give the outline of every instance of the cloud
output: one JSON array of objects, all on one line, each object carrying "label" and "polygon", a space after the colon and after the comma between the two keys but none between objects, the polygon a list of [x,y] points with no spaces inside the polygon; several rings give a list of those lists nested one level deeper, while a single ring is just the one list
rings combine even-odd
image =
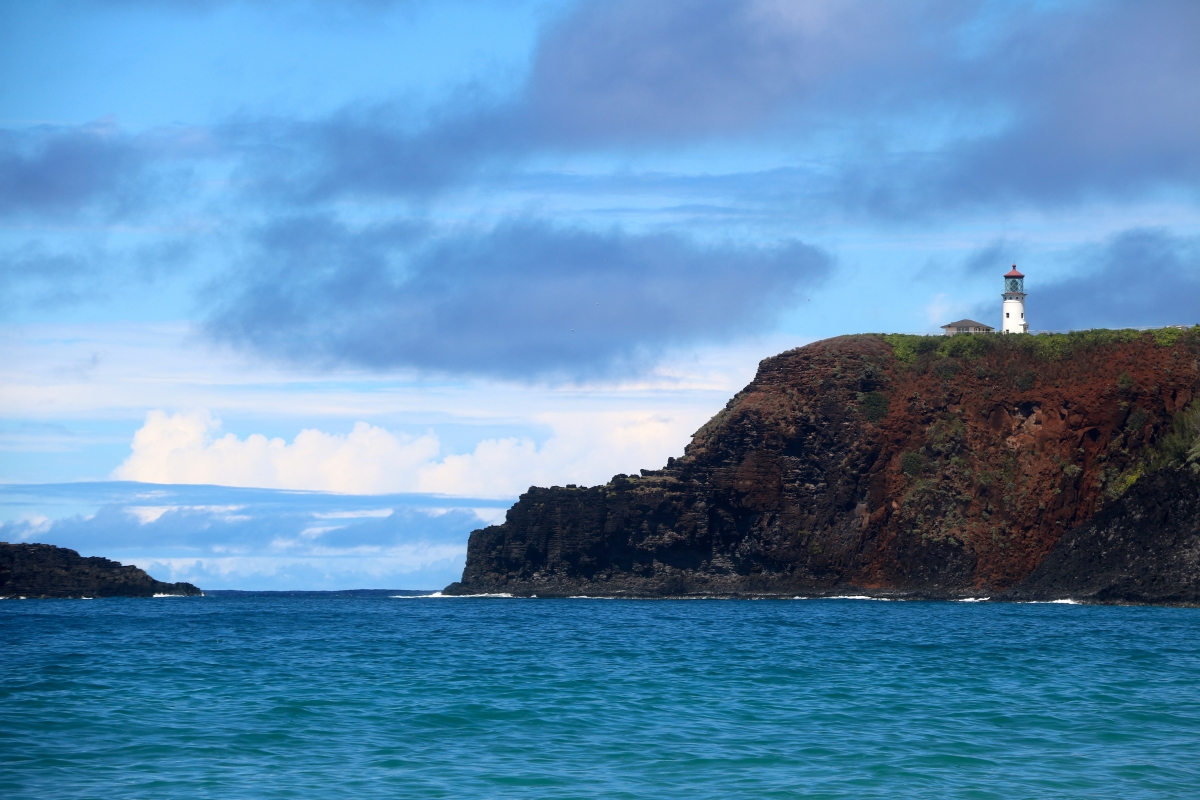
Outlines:
[{"label": "cloud", "polygon": [[[889,215],[971,211],[988,206],[1057,206],[1103,197],[1128,201],[1132,195],[1149,196],[1165,188],[1183,189],[1194,200],[1200,187],[1200,156],[1193,145],[1200,133],[1200,5],[1172,0],[1153,0],[1020,8],[1001,19],[982,17],[993,29],[985,48],[965,58],[951,50],[938,69],[942,107],[960,120],[975,118],[979,123],[951,125],[951,135],[914,153],[881,148],[875,153],[860,153],[859,163],[841,172],[840,201],[859,204],[873,213]],[[884,80],[907,78],[896,74]]]},{"label": "cloud", "polygon": [[1074,277],[1039,287],[1035,280],[1026,280],[1028,316],[1034,329],[1061,330],[1101,327],[1133,327],[1200,324],[1200,239],[1176,236],[1158,229],[1137,229],[1123,232],[1102,244],[1078,249],[1072,256],[1077,268]]},{"label": "cloud", "polygon": [[[708,412],[684,411],[661,413],[639,411],[537,415],[537,421],[552,428],[554,434],[540,445],[527,437],[505,437],[480,441],[470,453],[443,453],[439,439],[432,432],[416,437],[357,422],[348,435],[332,434],[312,429],[302,430],[291,443],[254,434],[242,439],[231,433],[220,435],[221,423],[204,410],[170,415],[159,409],[148,413],[144,424],[134,435],[130,456],[111,473],[114,479],[161,484],[197,484],[370,494],[415,491],[467,497],[514,497],[533,485],[605,483],[613,474],[663,466],[669,456],[680,454],[691,435],[704,422]],[[162,511],[163,505],[149,501],[138,506],[139,519],[149,519]]]},{"label": "cloud", "polygon": [[[653,3],[621,0],[580,3],[575,12],[547,30],[538,46],[525,96],[518,105],[546,144],[583,146],[683,141],[756,132],[775,123],[787,112],[841,107],[850,86],[864,106],[879,102],[883,83],[870,74],[903,66],[906,72],[927,61],[930,39],[947,33],[961,17],[952,4],[925,0],[901,5],[864,2],[803,2],[704,0],[688,4]],[[894,83],[881,93],[896,91]]]},{"label": "cloud", "polygon": [[121,247],[100,245],[88,237],[61,237],[49,247],[47,237],[34,237],[24,242],[0,250],[0,312],[33,308],[40,309],[69,307],[119,297],[132,286],[147,286],[170,279],[184,272],[194,261],[198,249],[193,241],[178,235],[166,236],[142,236],[143,243]]},{"label": "cloud", "polygon": [[633,0],[582,1],[548,25],[538,39],[526,84],[513,96],[498,98],[479,83],[466,85],[423,119],[414,119],[402,102],[358,103],[326,118],[308,122],[243,120],[225,127],[225,136],[257,154],[244,164],[246,177],[268,196],[309,203],[339,196],[424,196],[478,179],[491,168],[507,169],[534,155],[656,149],[771,133],[794,137],[846,122],[845,115],[859,116],[899,105],[926,107],[935,83],[944,90],[954,84],[936,78],[957,29],[971,18],[962,4],[933,0],[888,5],[858,0],[833,4],[822,0],[701,0],[691,3],[646,3]]},{"label": "cloud", "polygon": [[363,97],[321,120],[269,119],[246,114],[207,131],[160,131],[138,137],[119,133],[112,122],[0,132],[0,213],[59,213],[83,209],[143,207],[150,192],[176,203],[183,194],[172,180],[155,189],[151,179],[166,162],[219,156],[238,173],[244,201],[308,206],[341,197],[422,198],[546,156],[665,151],[720,142],[744,148],[779,141],[823,165],[798,188],[802,194],[878,215],[906,215],[995,205],[1061,203],[1183,187],[1194,195],[1200,178],[1200,158],[1193,145],[1200,133],[1200,6],[1186,0],[1011,5],[924,0],[902,3],[753,0],[700,0],[688,4],[587,0],[552,19],[540,33],[523,87],[508,96],[495,95],[483,76],[451,93],[435,111],[418,116],[404,101]]},{"label": "cloud", "polygon": [[1110,196],[1167,185],[1197,188],[1200,160],[1192,146],[1200,130],[1200,12],[1195,3],[1154,0],[1148,2],[999,7],[988,3],[915,2],[902,4],[705,0],[687,5],[619,1],[582,2],[542,32],[524,88],[514,98],[496,99],[479,88],[463,91],[420,125],[389,103],[351,109],[313,123],[288,127],[284,138],[303,144],[298,148],[278,148],[253,166],[262,185],[308,201],[345,194],[422,195],[477,178],[487,165],[507,165],[539,153],[583,153],[783,137],[812,144],[832,132],[840,143],[817,188],[825,200],[887,216],[1000,203],[1074,202],[1095,193]]},{"label": "cloud", "polygon": [[964,270],[969,276],[991,275],[1007,271],[1006,264],[1015,258],[1019,258],[1024,249],[1024,245],[1005,238],[1001,238],[971,253],[963,264]]},{"label": "cloud", "polygon": [[432,433],[417,437],[389,432],[360,422],[345,436],[310,429],[302,430],[291,443],[257,434],[241,439],[230,433],[215,437],[221,423],[204,411],[170,415],[156,409],[148,413],[145,424],[134,435],[131,455],[112,473],[115,479],[169,484],[196,483],[358,493],[408,491],[415,488],[415,470],[437,454],[441,445]]},{"label": "cloud", "polygon": [[586,0],[551,18],[534,45],[527,77],[519,90],[501,97],[488,88],[485,75],[449,94],[435,111],[417,113],[403,100],[360,97],[337,112],[316,120],[239,116],[207,131],[165,130],[137,136],[120,133],[112,122],[0,132],[0,213],[25,215],[145,209],[152,198],[174,207],[194,193],[179,191],[185,168],[164,177],[167,164],[196,166],[210,157],[237,176],[223,191],[273,216],[346,198],[426,200],[438,192],[510,177],[540,160],[635,154],[656,156],[717,142],[739,151],[784,145],[795,157],[779,157],[778,168],[818,162],[819,170],[749,176],[752,197],[789,207],[802,197],[815,212],[832,206],[882,217],[971,211],[994,206],[1053,205],[1182,189],[1194,199],[1200,186],[1200,156],[1193,145],[1200,133],[1200,5],[1172,0],[1061,4],[918,1],[901,3],[753,0],[699,0],[689,4]]},{"label": "cloud", "polygon": [[0,311],[7,311],[18,305],[53,306],[73,304],[95,296],[101,277],[96,253],[83,251],[52,251],[39,243],[28,243],[0,255]]},{"label": "cloud", "polygon": [[643,468],[660,468],[668,457],[680,455],[685,444],[706,419],[707,413],[608,412],[583,414],[544,414],[539,419],[553,428],[554,435],[540,446],[530,439],[513,437],[481,441],[471,453],[449,455],[422,468],[419,481],[420,491],[485,496],[515,496],[535,485],[545,486],[572,483],[585,486],[603,483],[616,473],[634,473]]},{"label": "cloud", "polygon": [[1036,51],[1053,46],[1053,60],[1035,56],[1011,77],[1020,90],[1025,122],[976,152],[969,152],[958,170],[964,182],[995,181],[998,186],[1040,198],[1058,198],[1089,189],[1116,191],[1147,188],[1159,183],[1185,183],[1195,187],[1200,174],[1200,157],[1194,145],[1200,133],[1200,6],[1186,2],[1141,2],[1116,5],[1107,15],[1095,9],[1070,18],[1064,17],[1030,43]]},{"label": "cloud", "polygon": [[480,512],[492,520],[503,508],[467,509],[450,500],[424,495],[389,495],[370,497],[196,486],[154,486],[126,483],[94,483],[45,486],[0,486],[5,505],[39,509],[0,524],[0,541],[48,543],[141,566],[160,580],[189,580],[207,589],[222,588],[248,589],[439,588],[461,576],[468,533],[486,523]]},{"label": "cloud", "polygon": [[0,130],[0,213],[10,213],[15,210],[50,212],[73,210],[98,198],[116,196],[145,163],[145,155],[106,126],[98,128],[82,128],[17,132]]},{"label": "cloud", "polygon": [[206,326],[214,338],[299,362],[360,365],[375,368],[408,367],[438,372],[515,377],[550,376],[576,378],[636,368],[667,345],[701,342],[768,328],[802,288],[821,283],[830,272],[831,258],[814,248],[794,241],[775,246],[704,246],[677,235],[587,231],[532,222],[509,222],[494,229],[414,242],[411,231],[388,226],[355,231],[327,219],[298,219],[272,226],[260,236],[252,264],[219,288],[228,295],[219,300]]},{"label": "cloud", "polygon": [[155,188],[153,174],[156,163],[165,153],[159,136],[136,137],[120,131],[111,119],[77,126],[38,126],[21,130],[0,129],[0,216],[57,216],[88,211],[115,214],[141,207]]}]

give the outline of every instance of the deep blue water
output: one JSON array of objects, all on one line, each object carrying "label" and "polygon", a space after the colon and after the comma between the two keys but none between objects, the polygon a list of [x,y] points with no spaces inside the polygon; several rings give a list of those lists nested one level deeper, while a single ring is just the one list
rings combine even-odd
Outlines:
[{"label": "deep blue water", "polygon": [[199,598],[0,602],[0,795],[7,798],[252,797],[812,798],[1119,798],[1200,796],[1200,609],[853,601],[644,601],[455,599],[320,595],[239,595]]}]

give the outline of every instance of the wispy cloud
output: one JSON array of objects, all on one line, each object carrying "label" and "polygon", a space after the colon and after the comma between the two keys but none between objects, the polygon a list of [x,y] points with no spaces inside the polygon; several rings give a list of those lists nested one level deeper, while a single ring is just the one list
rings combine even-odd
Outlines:
[{"label": "wispy cloud", "polygon": [[[465,507],[456,501],[425,495],[391,495],[371,497],[195,486],[148,486],[129,482],[46,486],[0,486],[5,509],[26,509],[18,518],[0,519],[0,539],[12,542],[45,542],[138,565],[163,581],[190,580],[205,588],[270,589],[317,588],[439,588],[460,577],[468,534],[503,512],[503,507]],[[472,498],[472,506],[488,502]]]}]

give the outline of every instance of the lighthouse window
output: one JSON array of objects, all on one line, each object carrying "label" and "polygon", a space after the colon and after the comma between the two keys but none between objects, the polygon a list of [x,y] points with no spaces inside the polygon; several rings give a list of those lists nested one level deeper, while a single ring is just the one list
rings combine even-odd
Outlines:
[{"label": "lighthouse window", "polygon": [[1006,318],[1010,318],[1010,315],[1007,311],[1006,314]]}]

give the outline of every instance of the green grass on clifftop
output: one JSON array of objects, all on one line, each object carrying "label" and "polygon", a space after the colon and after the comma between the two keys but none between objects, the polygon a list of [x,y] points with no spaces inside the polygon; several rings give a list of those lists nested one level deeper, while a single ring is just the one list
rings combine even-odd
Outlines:
[{"label": "green grass on clifftop", "polygon": [[1037,359],[1051,361],[1063,359],[1082,350],[1114,344],[1132,343],[1144,338],[1152,339],[1155,345],[1163,347],[1173,346],[1183,338],[1200,346],[1200,325],[1189,329],[1167,328],[1145,330],[1123,329],[1096,329],[1059,333],[1006,335],[966,334],[952,336],[936,335],[879,334],[891,346],[894,356],[904,364],[913,364],[923,354],[940,357],[952,357],[967,362],[1004,349],[1023,351]]}]

